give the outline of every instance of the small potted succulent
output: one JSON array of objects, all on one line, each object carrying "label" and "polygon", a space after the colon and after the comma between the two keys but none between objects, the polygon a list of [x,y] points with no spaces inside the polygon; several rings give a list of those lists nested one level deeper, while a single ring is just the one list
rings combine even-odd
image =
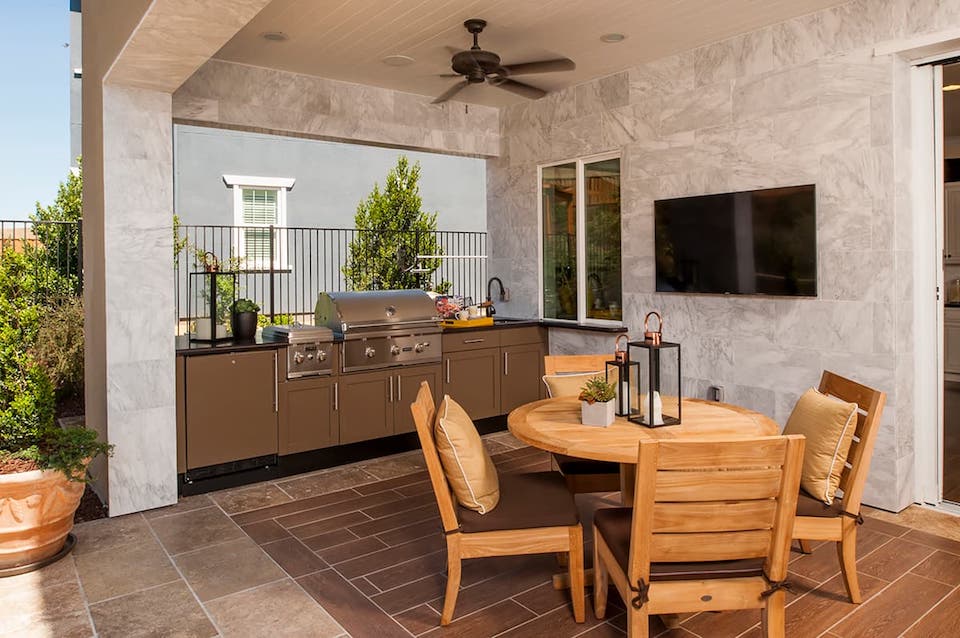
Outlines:
[{"label": "small potted succulent", "polygon": [[233,338],[239,340],[250,340],[254,338],[258,325],[258,313],[260,309],[259,305],[248,299],[241,298],[234,303],[231,322]]},{"label": "small potted succulent", "polygon": [[615,385],[606,381],[603,377],[597,376],[588,380],[581,389],[579,396],[581,403],[581,422],[585,425],[607,427],[615,421]]}]

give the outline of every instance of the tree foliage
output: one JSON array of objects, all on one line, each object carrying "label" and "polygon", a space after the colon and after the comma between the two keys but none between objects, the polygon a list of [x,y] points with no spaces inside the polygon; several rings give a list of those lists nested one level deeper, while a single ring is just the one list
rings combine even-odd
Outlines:
[{"label": "tree foliage", "polygon": [[80,255],[80,221],[82,217],[82,165],[79,157],[77,169],[69,171],[66,182],[59,183],[56,199],[50,206],[44,207],[37,201],[35,207],[35,214],[31,215],[34,233],[47,251],[47,256],[52,266],[62,275],[70,278],[73,288],[78,289],[81,276],[79,266],[82,262]]},{"label": "tree foliage", "polygon": [[[432,274],[440,267],[440,259],[416,259],[417,255],[442,255],[436,236],[436,213],[422,211],[422,200],[419,193],[419,181],[421,169],[419,161],[411,165],[405,156],[399,156],[396,167],[389,171],[383,191],[376,183],[370,194],[358,204],[354,222],[356,230],[355,238],[350,242],[348,260],[341,270],[352,290],[377,290],[429,288]],[[436,287],[443,290],[450,285],[444,282]]]}]

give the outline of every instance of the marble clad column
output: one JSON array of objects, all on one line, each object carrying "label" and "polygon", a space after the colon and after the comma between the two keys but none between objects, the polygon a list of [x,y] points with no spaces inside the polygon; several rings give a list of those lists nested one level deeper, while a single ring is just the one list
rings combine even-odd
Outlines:
[{"label": "marble clad column", "polygon": [[171,95],[165,92],[103,85],[103,237],[106,356],[106,398],[107,438],[115,447],[115,455],[107,462],[109,507],[111,516],[172,504],[177,501],[175,387],[173,324],[172,214],[173,206]]}]

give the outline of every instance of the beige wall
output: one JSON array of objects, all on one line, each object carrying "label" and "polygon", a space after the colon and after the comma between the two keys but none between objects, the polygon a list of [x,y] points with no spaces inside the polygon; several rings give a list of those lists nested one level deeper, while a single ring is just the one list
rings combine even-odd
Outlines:
[{"label": "beige wall", "polygon": [[[859,0],[657,61],[507,109],[501,114],[504,154],[488,163],[489,272],[511,287],[514,301],[497,307],[505,315],[534,315],[537,311],[537,255],[527,239],[537,233],[536,164],[616,149],[622,151],[624,321],[636,333],[647,310],[661,310],[668,339],[682,342],[686,393],[703,397],[709,385],[725,385],[727,400],[757,409],[784,423],[799,393],[817,382],[822,369],[830,369],[885,390],[889,395],[865,498],[870,504],[897,511],[913,500],[913,467],[912,212],[909,207],[909,66],[894,56],[874,57],[875,43],[960,25],[960,0]],[[819,295],[817,299],[774,299],[655,293],[652,204],[657,199],[801,184],[817,184]],[[565,332],[551,347],[572,352],[589,345]]]}]

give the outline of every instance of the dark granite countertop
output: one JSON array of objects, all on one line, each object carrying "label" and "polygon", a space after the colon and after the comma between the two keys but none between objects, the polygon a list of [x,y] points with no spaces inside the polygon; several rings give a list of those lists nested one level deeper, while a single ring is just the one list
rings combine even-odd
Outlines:
[{"label": "dark granite countertop", "polygon": [[445,332],[481,331],[536,326],[551,328],[559,328],[572,330],[593,331],[612,333],[618,333],[627,332],[627,327],[620,325],[603,326],[595,325],[582,325],[561,321],[542,320],[531,318],[517,318],[495,317],[493,326],[484,326],[461,328],[444,328]]},{"label": "dark granite countertop", "polygon": [[255,339],[247,341],[237,340],[222,341],[214,343],[190,341],[186,335],[175,337],[175,344],[176,354],[180,356],[188,356],[202,354],[240,352],[244,351],[276,349],[287,346],[284,342],[264,341],[259,334]]}]

